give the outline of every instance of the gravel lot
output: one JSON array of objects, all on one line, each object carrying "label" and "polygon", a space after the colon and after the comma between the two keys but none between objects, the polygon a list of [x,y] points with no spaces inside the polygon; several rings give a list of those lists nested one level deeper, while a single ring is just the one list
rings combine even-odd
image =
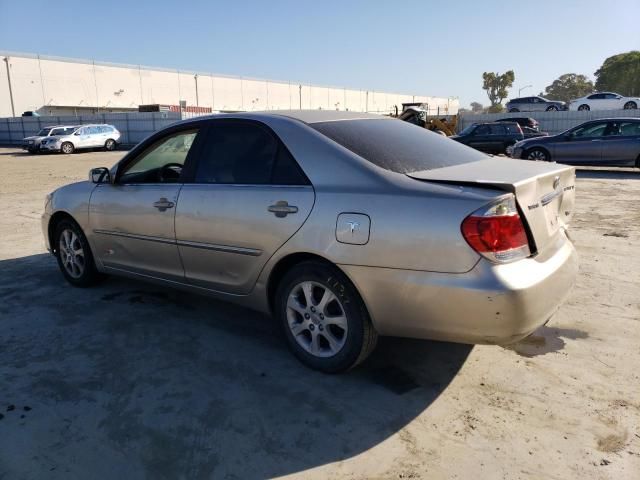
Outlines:
[{"label": "gravel lot", "polygon": [[0,230],[0,479],[227,478],[247,479],[284,476],[325,479],[470,478],[640,479],[640,171],[586,169],[578,172],[576,215],[571,232],[581,258],[580,277],[570,298],[548,325],[510,349],[385,338],[372,358],[355,371],[337,377],[306,370],[290,355],[269,318],[234,306],[115,277],[90,290],[73,289],[64,282],[53,258],[45,253],[39,223],[45,194],[68,182],[84,179],[90,167],[111,166],[123,152],[31,156],[14,149],[0,149],[0,198],[3,207]]}]

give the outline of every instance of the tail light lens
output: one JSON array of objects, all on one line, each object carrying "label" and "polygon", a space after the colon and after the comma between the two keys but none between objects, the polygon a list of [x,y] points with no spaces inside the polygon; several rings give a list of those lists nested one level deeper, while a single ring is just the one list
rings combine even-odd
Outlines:
[{"label": "tail light lens", "polygon": [[481,208],[465,218],[461,226],[462,235],[470,246],[482,256],[496,263],[507,263],[530,256],[530,249],[524,225],[516,207],[515,197],[510,195],[486,207]]}]

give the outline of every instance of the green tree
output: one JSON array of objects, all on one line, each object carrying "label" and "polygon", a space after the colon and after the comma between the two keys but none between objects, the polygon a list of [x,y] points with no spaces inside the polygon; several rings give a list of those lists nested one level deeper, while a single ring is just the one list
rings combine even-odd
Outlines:
[{"label": "green tree", "polygon": [[492,105],[487,109],[488,113],[500,113],[505,110],[502,104],[498,103],[499,104]]},{"label": "green tree", "polygon": [[640,95],[640,51],[632,51],[612,56],[606,59],[601,67],[595,72],[596,80],[596,88],[601,91],[613,91],[626,96],[636,96]]},{"label": "green tree", "polygon": [[594,91],[594,86],[592,81],[591,81],[584,75],[572,73],[568,73],[562,75],[550,85],[546,87],[544,96],[552,100],[555,100],[567,102],[573,99],[581,97],[591,93]]},{"label": "green tree", "polygon": [[470,103],[471,111],[474,113],[478,113],[482,112],[484,108],[482,104],[478,102],[472,102]]},{"label": "green tree", "polygon": [[495,72],[484,72],[482,76],[483,80],[483,89],[487,91],[487,94],[491,103],[491,107],[495,109],[508,95],[508,89],[511,88],[515,79],[514,71],[510,70],[502,74]]}]

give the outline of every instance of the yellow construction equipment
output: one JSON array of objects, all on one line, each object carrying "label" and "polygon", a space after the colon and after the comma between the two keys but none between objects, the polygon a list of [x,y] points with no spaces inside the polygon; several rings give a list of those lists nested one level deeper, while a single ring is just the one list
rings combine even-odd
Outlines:
[{"label": "yellow construction equipment", "polygon": [[458,115],[429,115],[427,105],[416,103],[404,103],[402,113],[393,115],[401,120],[420,126],[441,135],[450,136],[455,134],[458,119]]}]

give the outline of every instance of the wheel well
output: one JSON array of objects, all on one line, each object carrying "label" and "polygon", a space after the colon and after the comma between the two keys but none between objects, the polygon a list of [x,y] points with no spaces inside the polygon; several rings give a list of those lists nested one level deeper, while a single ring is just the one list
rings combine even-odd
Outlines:
[{"label": "wheel well", "polygon": [[53,253],[55,253],[57,249],[53,241],[53,235],[55,234],[55,230],[57,226],[62,220],[66,219],[70,220],[75,223],[76,223],[72,216],[65,212],[60,211],[55,213],[54,213],[49,221],[48,228],[48,239],[50,248]]},{"label": "wheel well", "polygon": [[270,311],[273,311],[273,304],[276,291],[281,280],[288,271],[294,266],[302,262],[313,260],[329,264],[337,268],[336,265],[321,256],[310,253],[302,252],[288,255],[279,260],[270,273],[267,285],[267,292]]}]

